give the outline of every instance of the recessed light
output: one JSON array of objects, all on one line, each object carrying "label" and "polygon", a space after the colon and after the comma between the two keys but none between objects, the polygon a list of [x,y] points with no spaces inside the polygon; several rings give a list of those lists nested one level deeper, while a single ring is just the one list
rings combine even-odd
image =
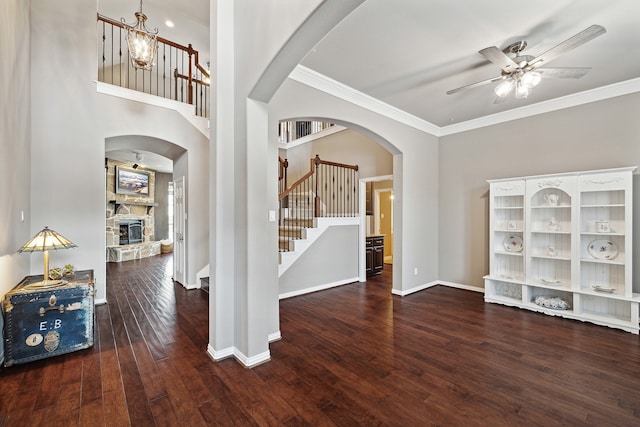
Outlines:
[{"label": "recessed light", "polygon": [[170,28],[173,28],[174,27],[174,23],[172,21],[168,20],[166,20],[165,23],[166,26]]}]

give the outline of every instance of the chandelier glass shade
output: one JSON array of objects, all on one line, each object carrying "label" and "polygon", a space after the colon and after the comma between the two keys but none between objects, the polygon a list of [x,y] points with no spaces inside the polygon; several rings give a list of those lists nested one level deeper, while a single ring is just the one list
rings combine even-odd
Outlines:
[{"label": "chandelier glass shade", "polygon": [[142,0],[140,2],[140,10],[135,13],[136,21],[134,24],[127,24],[124,18],[120,19],[125,26],[127,45],[128,43],[129,54],[134,67],[140,69],[151,70],[155,63],[155,57],[157,50],[157,41],[158,29],[156,28],[152,31],[147,28],[146,24],[147,18],[142,11]]},{"label": "chandelier glass shade", "polygon": [[493,90],[498,97],[502,98],[506,97],[511,91],[515,89],[515,98],[526,98],[530,93],[532,88],[538,85],[541,80],[541,74],[534,71],[530,71],[526,72],[514,73],[505,76],[503,81]]}]

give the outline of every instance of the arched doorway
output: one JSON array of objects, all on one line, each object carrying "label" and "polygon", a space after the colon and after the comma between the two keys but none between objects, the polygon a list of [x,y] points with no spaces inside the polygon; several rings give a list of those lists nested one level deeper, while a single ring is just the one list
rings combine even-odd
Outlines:
[{"label": "arched doorway", "polygon": [[[188,257],[184,219],[184,181],[188,171],[181,164],[180,159],[187,156],[187,150],[165,140],[139,135],[128,135],[108,138],[105,142],[106,194],[107,205],[106,226],[107,262],[119,262],[142,258],[159,254],[164,246],[170,245],[175,255],[173,279],[187,288],[186,266]],[[136,176],[146,177],[148,188],[144,193],[124,194],[120,189],[121,176]],[[175,203],[174,195],[174,183],[180,183],[180,203]],[[139,235],[130,236],[129,230],[141,230]],[[174,161],[179,167],[174,168]],[[135,246],[135,250],[129,249]]]}]

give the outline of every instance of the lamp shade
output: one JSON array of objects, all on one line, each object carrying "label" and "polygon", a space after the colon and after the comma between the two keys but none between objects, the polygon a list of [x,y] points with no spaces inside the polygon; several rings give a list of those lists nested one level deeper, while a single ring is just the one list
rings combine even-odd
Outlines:
[{"label": "lamp shade", "polygon": [[61,235],[45,226],[45,228],[39,232],[19,249],[18,252],[33,252],[62,249],[67,249],[77,247],[76,245]]}]

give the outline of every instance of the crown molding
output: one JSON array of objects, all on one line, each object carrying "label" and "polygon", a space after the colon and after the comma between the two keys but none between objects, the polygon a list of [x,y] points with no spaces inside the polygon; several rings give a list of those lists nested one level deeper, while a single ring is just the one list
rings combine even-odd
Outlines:
[{"label": "crown molding", "polygon": [[439,127],[429,122],[408,113],[396,107],[390,105],[341,83],[302,65],[298,65],[290,74],[288,78],[334,96],[358,106],[433,135],[438,136],[441,132]]},{"label": "crown molding", "polygon": [[640,92],[640,78],[637,78],[593,89],[514,109],[447,126],[440,128],[442,136],[450,135],[480,128],[528,117],[586,104],[633,93]]},{"label": "crown molding", "polygon": [[446,126],[440,127],[363,93],[304,66],[298,65],[289,76],[289,78],[353,104],[430,134],[437,137],[441,137],[541,114],[603,100],[633,93],[640,92],[640,78],[633,79],[546,101]]}]

